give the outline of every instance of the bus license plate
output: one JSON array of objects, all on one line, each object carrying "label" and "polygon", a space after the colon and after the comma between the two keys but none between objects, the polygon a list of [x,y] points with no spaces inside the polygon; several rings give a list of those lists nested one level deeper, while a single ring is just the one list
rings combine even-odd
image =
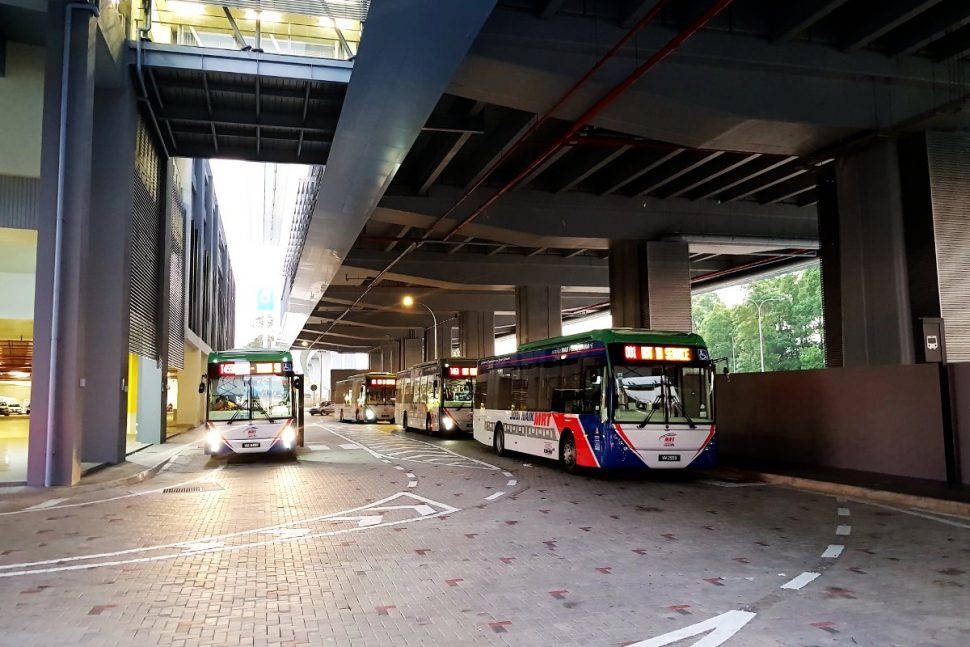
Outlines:
[{"label": "bus license plate", "polygon": [[662,462],[679,462],[681,458],[679,454],[661,454],[658,459]]},{"label": "bus license plate", "polygon": [[242,443],[242,448],[256,448],[260,447],[260,443],[258,442],[246,442]]}]

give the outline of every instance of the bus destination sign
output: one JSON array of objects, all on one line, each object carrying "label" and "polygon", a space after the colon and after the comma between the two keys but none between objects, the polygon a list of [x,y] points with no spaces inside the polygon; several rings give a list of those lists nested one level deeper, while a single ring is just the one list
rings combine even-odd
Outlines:
[{"label": "bus destination sign", "polygon": [[218,375],[224,377],[237,377],[255,375],[269,375],[284,374],[292,371],[292,364],[289,362],[257,362],[239,361],[237,362],[226,362],[218,364]]},{"label": "bus destination sign", "polygon": [[396,378],[369,378],[369,386],[396,386]]},{"label": "bus destination sign", "polygon": [[694,360],[694,349],[690,347],[668,346],[655,346],[633,345],[623,345],[623,359],[629,361],[655,361],[678,362],[690,362]]},{"label": "bus destination sign", "polygon": [[478,371],[477,367],[470,367],[448,366],[448,375],[450,378],[471,377],[477,376]]}]

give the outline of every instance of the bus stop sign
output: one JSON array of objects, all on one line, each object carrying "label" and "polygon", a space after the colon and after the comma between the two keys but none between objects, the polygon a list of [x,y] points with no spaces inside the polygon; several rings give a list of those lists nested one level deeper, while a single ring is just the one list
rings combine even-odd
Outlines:
[{"label": "bus stop sign", "polygon": [[921,333],[922,341],[922,362],[927,363],[946,363],[944,328],[942,318],[920,318]]}]

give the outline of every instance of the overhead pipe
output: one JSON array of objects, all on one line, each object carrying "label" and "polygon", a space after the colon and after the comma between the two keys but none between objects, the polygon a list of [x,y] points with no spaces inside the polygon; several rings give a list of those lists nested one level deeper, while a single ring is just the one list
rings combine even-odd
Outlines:
[{"label": "overhead pipe", "polygon": [[500,157],[490,165],[477,181],[441,216],[427,230],[424,237],[429,237],[434,228],[446,219],[481,187],[496,170],[511,157],[516,150],[543,125],[571,98],[642,29],[659,15],[672,0],[659,0],[649,12],[645,15],[622,37],[546,111],[538,117],[534,123],[512,143]]},{"label": "overhead pipe", "polygon": [[737,266],[715,271],[695,277],[690,280],[691,284],[705,282],[719,277],[737,273],[746,270],[778,263],[782,261],[789,260],[795,255],[805,254],[813,250],[801,249],[803,250],[795,250],[789,255],[775,256],[754,261]]},{"label": "overhead pipe", "polygon": [[55,420],[58,372],[58,356],[60,337],[59,332],[61,303],[61,278],[63,253],[64,205],[64,182],[66,167],[68,96],[71,54],[72,19],[74,10],[84,10],[96,18],[100,17],[100,8],[94,3],[77,1],[67,3],[64,8],[64,32],[60,91],[56,197],[55,208],[55,224],[51,314],[50,357],[49,361],[44,484],[47,488],[53,485]]},{"label": "overhead pipe", "polygon": [[[670,41],[584,112],[570,127],[538,156],[443,237],[444,241],[450,239],[531,174],[564,145],[578,134],[582,129],[648,72],[673,53],[686,41],[733,2],[733,0],[718,0],[714,5],[678,34]],[[655,7],[648,16],[654,13]],[[452,207],[448,213],[454,212]]]}]

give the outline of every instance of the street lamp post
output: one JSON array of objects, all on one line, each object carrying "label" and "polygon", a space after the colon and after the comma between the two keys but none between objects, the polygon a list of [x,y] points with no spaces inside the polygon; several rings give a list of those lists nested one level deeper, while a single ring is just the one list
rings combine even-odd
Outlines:
[{"label": "street lamp post", "polygon": [[434,355],[434,359],[437,360],[439,351],[438,342],[438,324],[436,316],[432,309],[426,305],[416,301],[412,296],[405,296],[402,301],[403,305],[406,307],[411,307],[414,305],[419,305],[425,308],[432,316],[434,326],[433,331]]},{"label": "street lamp post", "polygon": [[784,299],[780,297],[771,297],[760,300],[762,301],[752,301],[756,304],[758,311],[758,326],[759,338],[760,360],[761,372],[765,372],[764,356],[762,322],[762,308],[765,303],[773,301],[783,301]]}]

